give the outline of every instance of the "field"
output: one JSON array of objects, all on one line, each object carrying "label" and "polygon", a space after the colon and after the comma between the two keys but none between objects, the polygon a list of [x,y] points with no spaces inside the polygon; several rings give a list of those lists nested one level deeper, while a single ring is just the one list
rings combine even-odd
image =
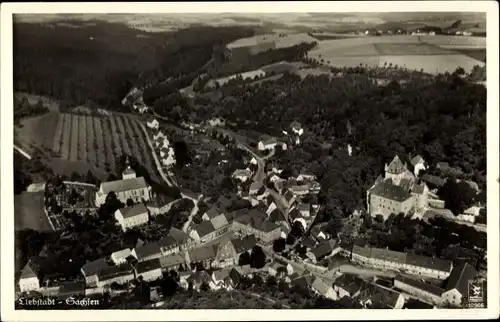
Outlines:
[{"label": "field", "polygon": [[118,157],[124,154],[129,154],[135,157],[142,165],[148,169],[152,179],[158,181],[157,171],[145,138],[136,120],[125,115],[114,114],[110,116],[87,115],[64,113],[49,113],[42,116],[24,119],[21,121],[22,127],[16,130],[16,143],[27,149],[28,153],[38,150],[42,152],[46,160],[55,172],[68,175],[74,170],[84,175],[89,169],[102,178],[107,176],[107,172],[117,172],[115,168]]},{"label": "field", "polygon": [[44,212],[44,193],[40,192],[32,193],[24,192],[21,194],[15,196],[14,201],[15,225],[15,230],[32,229],[38,231],[52,231],[51,226]]}]

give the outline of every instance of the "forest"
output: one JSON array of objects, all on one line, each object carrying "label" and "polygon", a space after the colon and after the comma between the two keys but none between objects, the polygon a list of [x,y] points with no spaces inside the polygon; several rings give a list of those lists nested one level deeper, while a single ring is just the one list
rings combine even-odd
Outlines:
[{"label": "forest", "polygon": [[14,90],[53,97],[68,105],[97,104],[102,107],[119,110],[124,108],[120,102],[132,86],[155,84],[170,77],[177,78],[196,71],[211,60],[213,47],[228,43],[242,37],[252,36],[255,31],[250,27],[208,27],[202,26],[184,29],[177,32],[149,33],[128,28],[125,24],[112,23],[94,20],[92,24],[82,24],[76,28],[54,24],[45,25],[24,23],[16,23],[13,28],[14,66]]}]

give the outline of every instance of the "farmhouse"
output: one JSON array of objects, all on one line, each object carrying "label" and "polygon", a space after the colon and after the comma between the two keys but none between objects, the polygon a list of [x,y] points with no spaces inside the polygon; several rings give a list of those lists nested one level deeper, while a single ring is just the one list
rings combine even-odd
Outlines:
[{"label": "farmhouse", "polygon": [[81,267],[81,271],[85,279],[86,283],[86,285],[91,287],[96,285],[98,281],[97,278],[98,273],[103,269],[108,268],[109,266],[106,260],[102,258],[101,258],[91,262],[88,262]]},{"label": "farmhouse", "polygon": [[114,264],[117,265],[123,264],[127,262],[127,258],[132,255],[131,250],[132,249],[127,248],[116,252],[113,252],[110,257]]},{"label": "farmhouse", "polygon": [[154,118],[150,118],[147,122],[147,126],[152,129],[158,129],[159,127],[159,122]]},{"label": "farmhouse", "polygon": [[136,173],[131,168],[127,168],[122,175],[123,180],[110,181],[101,183],[99,190],[96,193],[96,206],[98,207],[105,203],[107,195],[111,192],[115,193],[117,198],[123,203],[126,204],[127,200],[131,199],[135,202],[149,201],[151,197],[151,187],[148,185],[143,177],[136,177]]},{"label": "farmhouse", "polygon": [[262,151],[265,150],[270,149],[274,149],[275,147],[278,143],[277,139],[274,137],[265,137],[258,142],[258,149]]},{"label": "farmhouse", "polygon": [[115,218],[121,226],[123,231],[125,231],[128,229],[142,225],[147,224],[149,220],[149,215],[148,210],[144,204],[140,203],[128,207],[119,209],[115,211]]},{"label": "farmhouse", "polygon": [[170,210],[172,206],[177,200],[166,195],[157,195],[156,197],[146,202],[147,209],[148,209],[151,215],[155,216],[159,214],[164,214],[168,212]]},{"label": "farmhouse", "polygon": [[36,291],[40,289],[40,280],[38,274],[37,274],[35,265],[30,261],[28,261],[21,273],[21,275],[19,281],[19,287],[21,292],[25,292]]},{"label": "farmhouse", "polygon": [[162,268],[159,259],[152,259],[147,261],[139,262],[135,265],[136,278],[138,278],[142,277],[144,281],[151,281],[156,280],[162,277]]},{"label": "farmhouse", "polygon": [[110,266],[103,269],[98,272],[97,277],[97,286],[101,287],[115,283],[122,284],[126,284],[134,279],[134,270],[132,266],[128,264],[125,264],[117,266]]}]

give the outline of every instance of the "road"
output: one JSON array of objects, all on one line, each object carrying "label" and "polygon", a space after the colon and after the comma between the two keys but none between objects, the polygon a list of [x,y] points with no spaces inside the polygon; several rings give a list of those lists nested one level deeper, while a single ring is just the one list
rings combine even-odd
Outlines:
[{"label": "road", "polygon": [[194,205],[193,209],[191,211],[187,221],[186,222],[183,227],[182,230],[187,233],[187,231],[191,223],[194,216],[198,213],[199,209],[198,205],[198,201],[202,196],[201,194],[197,201],[196,199],[189,197],[188,197],[184,195],[183,197],[189,199],[193,201]]}]

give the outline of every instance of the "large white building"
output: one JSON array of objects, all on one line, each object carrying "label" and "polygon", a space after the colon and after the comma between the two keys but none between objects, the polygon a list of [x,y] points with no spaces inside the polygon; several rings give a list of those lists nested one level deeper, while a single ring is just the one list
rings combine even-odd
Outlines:
[{"label": "large white building", "polygon": [[32,266],[31,262],[28,262],[23,269],[19,280],[19,287],[21,292],[26,292],[39,290],[40,288],[40,282],[39,278],[35,272],[34,268]]},{"label": "large white building", "polygon": [[122,203],[126,203],[128,199],[132,199],[135,202],[149,201],[151,197],[151,187],[147,183],[143,177],[136,177],[136,173],[129,167],[122,173],[122,180],[104,182],[101,184],[99,189],[96,193],[96,206],[99,206],[105,203],[107,197],[110,192],[114,192],[116,196]]},{"label": "large white building", "polygon": [[147,224],[149,220],[149,213],[147,208],[144,204],[140,203],[129,207],[123,208],[116,210],[115,214],[115,218],[118,222],[124,231],[131,228],[142,225]]}]

